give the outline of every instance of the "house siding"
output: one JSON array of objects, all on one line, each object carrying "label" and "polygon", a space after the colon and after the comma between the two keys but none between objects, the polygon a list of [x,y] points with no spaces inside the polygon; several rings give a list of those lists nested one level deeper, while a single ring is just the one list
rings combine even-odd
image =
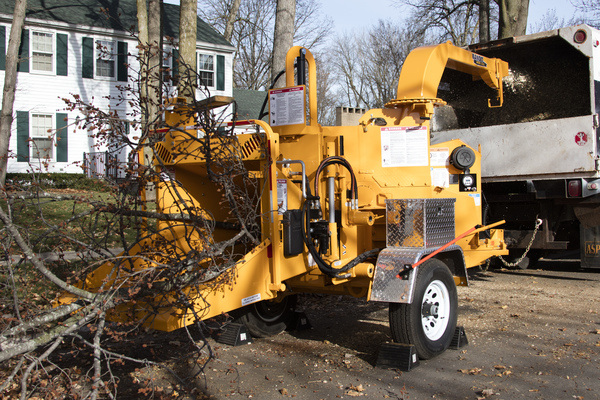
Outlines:
[{"label": "house siding", "polygon": [[[38,170],[53,172],[82,173],[83,153],[100,152],[109,150],[106,144],[98,142],[93,133],[76,126],[75,121],[84,116],[75,111],[67,111],[63,98],[72,99],[76,93],[85,102],[90,102],[104,110],[117,110],[122,117],[133,111],[127,102],[117,103],[115,99],[120,92],[118,86],[123,85],[126,71],[126,66],[116,67],[114,78],[98,78],[94,67],[96,47],[95,41],[99,39],[114,41],[119,54],[114,57],[116,63],[127,61],[130,74],[138,69],[136,58],[137,42],[122,32],[84,26],[70,26],[52,23],[45,21],[26,21],[23,38],[28,40],[21,47],[22,52],[30,56],[32,51],[30,43],[33,30],[53,34],[54,52],[52,72],[38,72],[33,70],[30,59],[24,60],[18,73],[14,107],[14,118],[9,149],[8,172],[27,172]],[[23,136],[18,134],[18,122],[25,123],[24,118],[35,114],[52,115],[53,129],[60,129],[60,140],[54,141],[53,158],[49,164],[31,157],[25,162],[25,153],[21,154],[23,160],[17,160],[17,147],[23,148]],[[220,90],[212,89],[210,95],[232,96],[232,73],[233,47],[198,42],[198,52],[211,52],[225,69],[224,75],[216,71],[215,78]],[[0,33],[5,32],[4,39],[0,34],[0,49],[7,44],[11,17],[7,15],[0,15]],[[85,52],[89,50],[90,43],[92,48],[92,65],[86,64]],[[129,138],[137,136],[136,132],[130,129]],[[206,97],[202,92],[197,91],[198,98]],[[0,79],[4,80],[4,70],[0,70]],[[125,159],[126,155],[120,154],[119,159]],[[31,132],[31,120],[27,121]],[[129,56],[123,56],[128,49]],[[16,144],[21,139],[20,147]]]}]

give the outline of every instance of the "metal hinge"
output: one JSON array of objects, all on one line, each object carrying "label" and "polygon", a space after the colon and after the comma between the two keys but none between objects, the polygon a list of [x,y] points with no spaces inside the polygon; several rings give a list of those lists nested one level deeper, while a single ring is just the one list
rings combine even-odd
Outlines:
[{"label": "metal hinge", "polygon": [[600,121],[599,114],[593,114],[593,127],[594,129],[598,129],[600,126]]}]

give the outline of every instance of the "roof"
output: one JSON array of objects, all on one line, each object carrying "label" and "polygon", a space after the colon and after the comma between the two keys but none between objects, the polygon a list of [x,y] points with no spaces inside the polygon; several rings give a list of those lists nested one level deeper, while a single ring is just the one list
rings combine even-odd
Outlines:
[{"label": "roof", "polygon": [[[237,117],[239,120],[250,119],[258,119],[263,103],[267,95],[266,91],[251,90],[247,89],[233,88],[233,96],[236,102],[237,108]],[[267,112],[268,108],[266,108]]]},{"label": "roof", "polygon": [[[137,9],[136,0],[28,0],[26,18],[46,20],[78,25],[109,29],[128,32],[132,30],[137,31]],[[179,34],[179,5],[164,4],[163,30],[165,36],[177,38]],[[198,17],[197,22],[197,41],[226,46],[232,46],[221,34],[208,24]],[[14,11],[15,0],[0,0],[0,13],[12,15]]]}]

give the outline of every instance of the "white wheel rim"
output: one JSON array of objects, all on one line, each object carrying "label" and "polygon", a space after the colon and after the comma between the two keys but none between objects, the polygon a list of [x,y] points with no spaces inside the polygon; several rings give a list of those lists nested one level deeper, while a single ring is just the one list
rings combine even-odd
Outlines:
[{"label": "white wheel rim", "polygon": [[[450,310],[450,298],[448,290],[445,284],[438,280],[434,280],[428,285],[425,291],[421,307],[421,321],[424,333],[429,340],[434,341],[440,339],[446,330],[449,322]],[[425,310],[425,308],[434,308],[435,312],[430,313]]]}]

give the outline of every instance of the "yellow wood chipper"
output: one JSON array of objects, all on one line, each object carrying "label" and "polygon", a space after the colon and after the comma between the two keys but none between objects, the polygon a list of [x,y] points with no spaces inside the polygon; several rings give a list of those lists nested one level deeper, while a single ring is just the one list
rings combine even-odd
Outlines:
[{"label": "yellow wood chipper", "polygon": [[[252,335],[262,337],[282,332],[288,325],[296,293],[343,294],[389,304],[390,330],[395,341],[414,345],[419,358],[428,359],[447,349],[457,326],[457,285],[468,285],[467,269],[483,264],[489,257],[507,254],[502,230],[494,229],[500,222],[481,227],[480,152],[457,140],[430,145],[430,121],[436,106],[445,102],[437,97],[438,85],[446,68],[483,80],[493,91],[488,106],[502,106],[502,78],[508,74],[508,64],[498,59],[489,59],[447,43],[413,50],[403,65],[396,98],[381,108],[367,111],[356,126],[322,126],[317,123],[316,62],[307,48],[293,47],[286,56],[286,87],[269,91],[269,121],[250,120],[255,132],[230,137],[246,169],[259,183],[260,244],[239,258],[225,281],[222,276],[187,289],[186,296],[198,314],[165,305],[171,303],[156,298],[151,319],[143,305],[129,305],[128,312],[151,328],[168,331],[184,327],[198,317],[206,319],[235,311]],[[206,217],[215,222],[214,236],[223,239],[233,235],[225,223],[231,213],[214,183],[208,177],[207,161],[202,148],[224,144],[211,138],[199,139],[187,105],[175,99],[166,112],[166,125],[179,128],[168,130],[165,139],[155,145],[156,167],[168,177],[157,184],[157,211],[166,214],[178,214],[190,209],[206,210]],[[162,221],[168,236],[159,239],[173,242],[183,255],[204,243],[207,232],[191,229],[182,221]],[[95,291],[111,282],[114,265],[111,261],[89,275],[83,287]],[[135,255],[143,248],[161,249],[161,244],[150,237],[127,253],[140,271],[152,262]],[[202,262],[189,268],[203,268]]]}]

